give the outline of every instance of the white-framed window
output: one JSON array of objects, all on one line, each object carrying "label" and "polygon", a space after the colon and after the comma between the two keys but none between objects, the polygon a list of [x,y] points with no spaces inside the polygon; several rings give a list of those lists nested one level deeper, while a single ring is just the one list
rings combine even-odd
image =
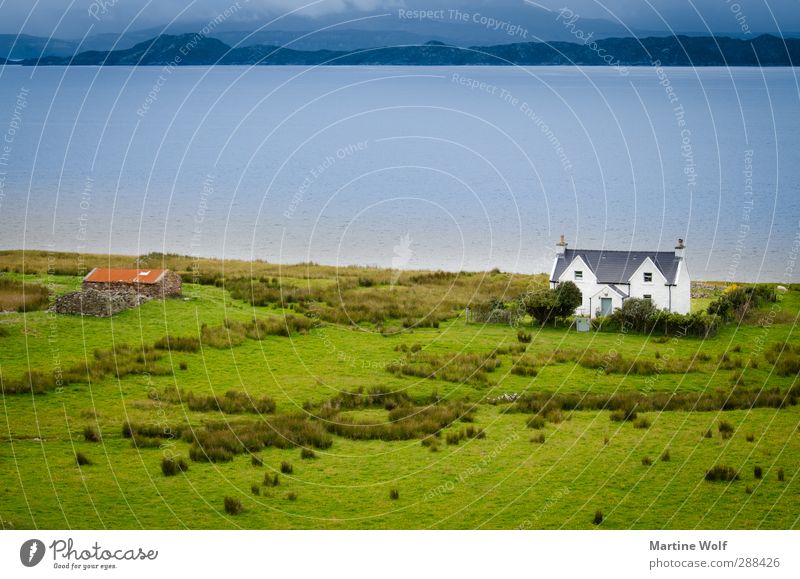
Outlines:
[{"label": "white-framed window", "polygon": [[644,294],[643,297],[643,299],[648,300],[652,300],[652,295],[650,294]]},{"label": "white-framed window", "polygon": [[653,281],[653,276],[652,272],[644,272],[643,277],[645,283],[652,283]]},{"label": "white-framed window", "polygon": [[574,279],[577,281],[582,281],[583,279],[583,271],[581,270],[576,270],[574,273]]}]

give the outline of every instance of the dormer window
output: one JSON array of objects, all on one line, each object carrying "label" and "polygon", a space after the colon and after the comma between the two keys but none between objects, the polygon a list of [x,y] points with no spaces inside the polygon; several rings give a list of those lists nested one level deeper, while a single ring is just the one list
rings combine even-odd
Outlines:
[{"label": "dormer window", "polygon": [[583,279],[583,271],[581,270],[576,270],[574,273],[574,277],[575,281],[582,281]]},{"label": "dormer window", "polygon": [[652,272],[644,272],[643,276],[644,278],[644,282],[647,283],[652,283],[653,281],[653,276]]}]

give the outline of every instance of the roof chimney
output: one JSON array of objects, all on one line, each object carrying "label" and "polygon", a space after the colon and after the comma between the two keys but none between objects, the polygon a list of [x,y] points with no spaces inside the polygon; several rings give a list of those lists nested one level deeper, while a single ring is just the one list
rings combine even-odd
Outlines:
[{"label": "roof chimney", "polygon": [[564,255],[567,245],[564,234],[561,234],[560,239],[560,240],[556,245],[556,254],[560,256]]},{"label": "roof chimney", "polygon": [[678,258],[684,258],[685,250],[684,240],[680,238],[679,238],[675,247],[675,256]]}]

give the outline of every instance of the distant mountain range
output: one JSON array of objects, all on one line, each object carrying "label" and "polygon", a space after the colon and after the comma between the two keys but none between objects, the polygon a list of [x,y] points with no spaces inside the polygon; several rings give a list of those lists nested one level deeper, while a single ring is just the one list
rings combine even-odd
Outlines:
[{"label": "distant mountain range", "polygon": [[81,52],[73,56],[51,56],[24,59],[13,63],[25,65],[159,66],[214,65],[572,65],[598,65],[631,66],[650,65],[656,60],[665,66],[793,66],[800,61],[800,39],[781,39],[767,34],[746,40],[723,37],[697,37],[681,36],[641,38],[608,38],[587,44],[563,42],[531,42],[486,46],[460,47],[432,41],[422,44],[345,51],[327,50],[302,51],[278,46],[258,45],[233,48],[220,40],[195,34],[161,35],[123,50]]}]

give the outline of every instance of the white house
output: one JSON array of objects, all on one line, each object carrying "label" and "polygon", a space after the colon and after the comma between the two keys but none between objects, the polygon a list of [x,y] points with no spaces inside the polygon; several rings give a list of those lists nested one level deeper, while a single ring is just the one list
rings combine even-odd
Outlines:
[{"label": "white house", "polygon": [[595,317],[608,315],[621,306],[624,300],[631,297],[651,299],[658,308],[682,314],[690,313],[691,307],[690,290],[690,279],[685,258],[685,247],[682,239],[678,240],[674,252],[650,251],[623,251],[568,249],[563,234],[559,243],[550,277],[551,286],[556,287],[560,282],[573,281],[582,292],[583,302],[576,310],[576,315]]}]

